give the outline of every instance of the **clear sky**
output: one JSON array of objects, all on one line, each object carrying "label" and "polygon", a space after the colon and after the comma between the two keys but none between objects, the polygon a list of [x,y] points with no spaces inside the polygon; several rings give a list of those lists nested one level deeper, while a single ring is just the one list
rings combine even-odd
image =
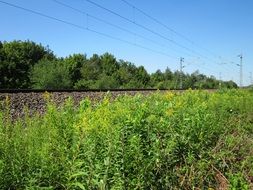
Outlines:
[{"label": "clear sky", "polygon": [[[253,0],[126,0],[135,7],[128,5],[121,0],[56,0],[79,10],[74,10],[63,6],[53,0],[0,0],[0,41],[25,40],[32,40],[45,46],[48,45],[58,57],[64,57],[74,53],[85,53],[89,57],[94,53],[101,54],[108,52],[113,54],[117,59],[121,59],[132,62],[138,66],[143,65],[150,73],[154,72],[158,69],[163,70],[167,67],[174,71],[179,69],[179,61],[182,56],[185,60],[183,72],[191,73],[197,70],[207,75],[212,75],[223,80],[233,80],[239,84],[239,66],[235,65],[240,63],[239,54],[243,53],[243,84],[246,85],[250,84],[250,72],[253,72]],[[76,27],[3,4],[3,1],[47,15],[76,25]],[[150,19],[139,11],[137,10],[140,9],[168,27],[166,28]],[[122,16],[127,19],[121,18],[87,1],[94,2]],[[98,18],[129,31],[127,32],[98,20]],[[104,34],[103,35],[89,31],[91,30]],[[116,38],[121,40],[112,39]]]}]

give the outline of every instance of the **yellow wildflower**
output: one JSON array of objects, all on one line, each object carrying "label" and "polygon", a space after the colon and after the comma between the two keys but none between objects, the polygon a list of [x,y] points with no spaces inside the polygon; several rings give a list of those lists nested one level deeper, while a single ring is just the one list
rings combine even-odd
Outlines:
[{"label": "yellow wildflower", "polygon": [[44,92],[42,96],[43,96],[44,100],[49,101],[50,99],[50,93],[46,91],[47,92]]},{"label": "yellow wildflower", "polygon": [[174,112],[174,111],[171,107],[167,112],[168,117],[169,116],[172,116]]},{"label": "yellow wildflower", "polygon": [[165,97],[169,100],[170,100],[174,97],[174,93],[171,92],[167,92],[165,95]]}]

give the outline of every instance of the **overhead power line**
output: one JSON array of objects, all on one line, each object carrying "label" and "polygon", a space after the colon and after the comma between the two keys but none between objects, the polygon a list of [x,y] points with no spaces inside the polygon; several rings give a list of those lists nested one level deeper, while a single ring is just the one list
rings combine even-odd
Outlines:
[{"label": "overhead power line", "polygon": [[[220,64],[213,59],[208,58],[207,56],[203,55],[202,54],[195,51],[169,38],[141,24],[137,23],[137,22],[130,19],[108,8],[104,7],[104,6],[97,3],[91,0],[84,0],[87,2],[93,5],[110,13],[118,17],[143,29],[167,41],[168,41],[173,44],[190,52],[214,63],[221,66],[223,64]],[[228,69],[231,69],[229,66]]]},{"label": "overhead power line", "polygon": [[83,29],[83,27],[73,23],[63,20],[59,19],[55,17],[50,16],[43,13],[38,12],[30,9],[26,8],[10,3],[0,0],[0,3],[13,7],[19,9],[24,10],[24,11],[32,13],[46,18],[60,22],[77,28]]},{"label": "overhead power line", "polygon": [[[60,1],[56,0],[51,0],[54,1],[56,3],[68,8],[74,11],[79,13],[84,14],[88,17],[90,17],[96,20],[111,26],[123,31],[124,31],[135,36],[137,36],[141,38],[151,42],[162,47],[167,47],[173,50],[172,48],[164,44],[159,43],[154,40],[153,40],[149,38],[144,37],[144,36],[137,33],[131,31],[122,27],[107,21],[103,19],[99,18],[84,11],[76,8]],[[216,71],[209,69],[208,68],[201,65],[198,65],[198,67],[202,68],[211,72],[215,73]],[[173,56],[173,58],[178,59],[177,57]],[[189,55],[191,54],[185,53],[183,54],[187,54]],[[188,64],[193,64],[189,62],[188,62]],[[170,57],[172,57],[171,55]]]},{"label": "overhead power line", "polygon": [[[90,17],[96,20],[111,26],[123,31],[124,31],[131,34],[135,36],[137,36],[141,38],[151,42],[162,47],[167,47],[175,51],[174,49],[164,44],[162,44],[144,36],[137,33],[131,31],[122,27],[105,20],[97,17],[93,15],[89,14],[86,12],[82,10],[76,8],[60,1],[56,0],[51,0],[54,1],[56,3],[68,8],[74,11],[82,14],[86,14],[88,18],[89,17]],[[202,66],[198,66],[200,67],[211,72],[215,72],[214,71]],[[183,53],[189,55],[191,54],[185,53]],[[177,59],[177,57],[173,57],[173,58]],[[187,64],[193,64],[191,63],[187,62],[189,63]],[[173,56],[169,56],[171,57]]]},{"label": "overhead power line", "polygon": [[84,0],[91,4],[95,5],[97,7],[102,9],[127,21],[128,22],[133,24],[153,34],[163,39],[168,41],[173,44],[181,48],[188,50],[188,51],[200,56],[204,57],[204,56],[187,47],[182,45],[171,39],[145,26],[134,21],[111,10],[93,1],[89,0]]},{"label": "overhead power line", "polygon": [[[60,1],[56,0],[51,0],[54,2],[72,10],[81,14],[83,14],[87,16],[89,18],[91,18],[95,20],[108,25],[130,34],[134,36],[134,37],[138,37],[150,42],[164,48],[166,47],[173,51],[177,53],[181,53],[179,52],[173,48],[169,47],[169,46],[158,42],[152,39],[146,37],[142,35],[125,28],[115,24],[103,19],[99,18],[96,16],[90,14],[82,10],[76,8]],[[191,55],[185,52],[184,52],[184,54]]]},{"label": "overhead power line", "polygon": [[159,24],[171,32],[191,43],[194,44],[194,42],[190,40],[190,39],[176,31],[170,27],[161,22],[157,19],[151,16],[150,15],[139,8],[137,7],[125,0],[120,0],[129,6],[133,8],[141,13],[150,19]]},{"label": "overhead power line", "polygon": [[[184,35],[178,32],[162,22],[152,16],[141,9],[130,3],[126,0],[120,0],[124,3],[138,11],[144,15],[151,20],[160,25],[169,31],[173,33],[178,36],[187,41],[193,45],[200,48],[204,50],[210,54],[211,54],[215,57],[219,58],[223,58],[210,50],[196,43],[195,42]],[[224,64],[226,64],[230,63],[230,61],[228,61]],[[209,59],[208,56],[207,58]]]},{"label": "overhead power line", "polygon": [[46,18],[62,23],[70,26],[91,32],[99,35],[102,36],[115,40],[131,45],[137,47],[153,52],[159,54],[175,59],[177,58],[175,57],[174,57],[166,53],[159,51],[143,46],[142,45],[131,42],[130,41],[115,37],[105,33],[101,32],[79,25],[75,24],[71,22],[67,21],[51,16],[47,15],[43,13],[26,8],[10,3],[0,0],[0,3],[16,8],[33,14]]},{"label": "overhead power line", "polygon": [[[154,50],[154,49],[143,46],[142,45],[131,42],[130,41],[115,37],[108,34],[91,29],[87,27],[82,26],[71,22],[54,17],[40,12],[36,11],[14,4],[10,3],[0,0],[0,3],[25,11],[42,17],[52,20],[68,25],[79,29],[88,31],[104,37],[105,37],[122,42],[133,46],[147,50],[152,52],[155,53],[168,57],[175,59],[177,59],[177,57],[175,57],[161,51]],[[206,70],[210,70],[206,68]]]}]

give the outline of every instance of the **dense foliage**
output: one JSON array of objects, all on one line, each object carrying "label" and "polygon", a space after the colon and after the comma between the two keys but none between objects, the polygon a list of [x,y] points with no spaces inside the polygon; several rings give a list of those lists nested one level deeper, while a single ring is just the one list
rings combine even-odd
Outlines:
[{"label": "dense foliage", "polygon": [[30,78],[31,80],[32,87],[35,89],[64,89],[71,88],[72,84],[71,85],[71,80],[68,69],[65,64],[64,64],[60,61],[56,60],[52,61],[46,60],[42,60],[32,68],[32,74]]},{"label": "dense foliage", "polygon": [[137,95],[133,97],[121,96],[114,101],[110,101],[110,93],[105,97],[103,101],[91,103],[88,99],[82,101],[76,110],[69,99],[65,105],[58,110],[50,100],[49,94],[44,94],[49,103],[46,114],[42,116],[27,117],[22,120],[11,122],[8,118],[8,110],[0,113],[0,189],[209,189],[249,189],[253,187],[253,93],[245,90],[220,91],[215,93],[191,90],[182,94],[167,93],[163,94],[158,93],[148,96]]},{"label": "dense foliage", "polygon": [[9,42],[0,43],[0,88],[26,88],[30,87],[29,72],[32,67],[40,60],[46,58],[50,60],[54,59],[54,55],[48,48],[41,45],[35,44],[34,42],[28,41],[20,42],[22,41],[15,41],[8,43]]},{"label": "dense foliage", "polygon": [[186,89],[190,88],[207,89],[223,87],[228,88],[233,88],[238,86],[232,81],[227,82],[219,81],[212,77],[208,77],[202,74],[197,71],[191,74],[181,73],[177,71],[173,72],[168,68],[163,72],[159,70],[152,74],[148,73],[142,65],[138,67],[129,62],[121,60],[117,60],[112,54],[106,53],[100,56],[96,54],[89,58],[82,54],[74,54],[64,58],[57,58],[48,47],[44,47],[33,42],[29,41],[15,41],[11,42],[0,42],[0,88],[47,88],[55,89],[64,88],[87,89],[136,88],[142,88],[175,89],[179,88],[180,74],[183,79],[183,88]]}]

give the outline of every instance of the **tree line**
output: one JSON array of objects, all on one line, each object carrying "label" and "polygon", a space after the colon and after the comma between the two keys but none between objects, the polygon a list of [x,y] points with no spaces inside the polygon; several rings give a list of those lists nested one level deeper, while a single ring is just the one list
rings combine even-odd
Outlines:
[{"label": "tree line", "polygon": [[154,73],[149,74],[143,66],[136,66],[130,62],[122,60],[117,60],[112,54],[106,53],[102,55],[95,54],[89,58],[84,54],[75,54],[65,57],[57,57],[49,47],[45,47],[32,41],[15,41],[8,42],[0,42],[0,89],[10,89],[14,88],[23,89],[92,89],[131,88],[146,88],[169,89],[179,89],[180,77],[182,77],[183,85],[183,89],[193,88],[202,89],[211,89],[223,87],[226,88],[235,88],[238,86],[232,81],[220,81],[212,76],[207,76],[196,71],[192,74],[184,73],[177,71],[172,71],[168,68],[164,71],[158,70]]}]

